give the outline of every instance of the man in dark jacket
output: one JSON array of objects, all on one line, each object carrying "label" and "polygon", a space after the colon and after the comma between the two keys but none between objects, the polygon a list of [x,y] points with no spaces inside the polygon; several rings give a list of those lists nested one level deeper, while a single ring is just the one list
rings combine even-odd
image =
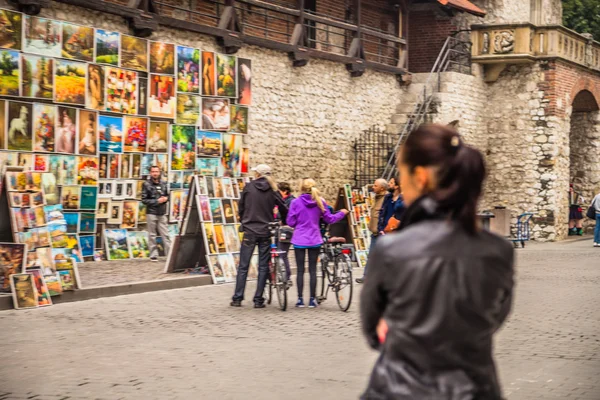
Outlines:
[{"label": "man in dark jacket", "polygon": [[169,195],[167,183],[161,180],[161,172],[159,166],[152,166],[150,169],[150,178],[143,183],[142,196],[142,203],[147,207],[147,226],[149,237],[150,255],[151,261],[157,261],[158,251],[156,243],[156,235],[161,236],[165,249],[165,254],[168,255],[170,249],[171,243],[168,233],[167,206]]},{"label": "man in dark jacket", "polygon": [[[286,220],[279,215],[283,225],[279,243],[279,249],[282,253],[280,255],[286,267],[287,281],[288,288],[292,286],[291,275],[291,269],[288,255],[291,244],[291,238],[293,234],[293,228],[287,226]],[[296,199],[292,194],[290,183],[285,182],[278,183],[278,189],[289,211],[292,201]],[[286,239],[281,239],[284,235]]]},{"label": "man in dark jacket", "polygon": [[236,282],[235,292],[232,299],[231,306],[240,307],[243,299],[248,272],[252,255],[256,246],[259,246],[259,269],[257,289],[253,300],[255,308],[265,308],[263,294],[268,274],[268,267],[270,255],[270,238],[269,223],[274,222],[274,209],[276,205],[283,220],[285,220],[288,210],[282,198],[270,176],[271,168],[265,164],[261,164],[251,170],[255,172],[255,179],[246,185],[240,197],[239,206],[239,215],[242,230],[244,235],[240,251],[240,260]]}]

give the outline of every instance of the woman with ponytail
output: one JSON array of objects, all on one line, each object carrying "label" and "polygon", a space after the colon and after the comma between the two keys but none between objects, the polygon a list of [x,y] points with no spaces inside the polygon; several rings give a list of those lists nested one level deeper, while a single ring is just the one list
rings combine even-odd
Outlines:
[{"label": "woman with ponytail", "polygon": [[368,387],[361,399],[395,399],[498,400],[502,397],[492,353],[492,337],[504,322],[511,308],[513,285],[513,247],[508,241],[481,229],[477,221],[477,207],[485,175],[484,161],[480,152],[464,144],[456,131],[448,127],[437,125],[425,125],[411,133],[398,154],[400,179],[405,203],[409,206],[402,218],[399,233],[380,238],[369,258],[369,272],[361,296],[361,315],[363,330],[370,345],[381,352],[372,373]]},{"label": "woman with ponytail", "polygon": [[318,306],[315,298],[317,280],[316,273],[317,261],[323,240],[320,230],[320,219],[329,225],[340,221],[348,214],[348,210],[342,210],[336,213],[332,214],[317,190],[315,181],[311,179],[303,179],[300,190],[301,196],[292,201],[286,221],[290,227],[295,228],[291,242],[294,246],[297,268],[297,278],[298,300],[296,307],[304,307],[303,293],[305,262],[306,253],[308,253],[308,259],[310,279],[310,292],[309,309]]}]

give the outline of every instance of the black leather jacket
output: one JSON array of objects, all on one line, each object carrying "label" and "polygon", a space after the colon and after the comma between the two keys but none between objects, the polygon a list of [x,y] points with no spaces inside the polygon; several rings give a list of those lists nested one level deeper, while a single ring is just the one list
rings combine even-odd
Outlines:
[{"label": "black leather jacket", "polygon": [[[149,214],[161,216],[167,214],[167,206],[168,202],[163,203],[159,203],[158,200],[161,196],[169,196],[168,186],[166,182],[161,180],[155,184],[152,180],[152,178],[148,178],[143,184],[142,195],[142,203],[146,205],[147,209],[147,214]],[[159,186],[160,190],[157,190]]]},{"label": "black leather jacket", "polygon": [[[368,262],[368,273],[361,296],[361,316],[364,333],[370,345],[381,352],[372,373],[368,388],[361,399],[489,400],[502,398],[492,353],[492,337],[502,324],[511,309],[513,285],[513,247],[509,242],[484,230],[470,236],[458,223],[449,221],[435,212],[435,202],[426,198],[415,203],[404,215],[402,231],[379,238]],[[381,317],[387,322],[389,329],[385,342],[380,344],[375,330]]]}]

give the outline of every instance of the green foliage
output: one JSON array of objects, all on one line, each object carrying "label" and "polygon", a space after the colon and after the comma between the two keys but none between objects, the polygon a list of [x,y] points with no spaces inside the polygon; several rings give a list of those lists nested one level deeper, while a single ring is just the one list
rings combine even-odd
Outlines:
[{"label": "green foliage", "polygon": [[600,41],[600,0],[563,0],[563,24],[567,27],[581,33],[591,33],[596,41]]}]

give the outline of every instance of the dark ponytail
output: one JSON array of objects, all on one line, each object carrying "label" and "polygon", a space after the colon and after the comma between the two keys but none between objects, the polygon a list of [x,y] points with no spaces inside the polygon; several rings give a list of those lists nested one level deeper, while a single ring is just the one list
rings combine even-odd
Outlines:
[{"label": "dark ponytail", "polygon": [[438,168],[436,188],[427,195],[437,202],[439,212],[449,216],[453,220],[457,220],[468,233],[475,234],[477,227],[477,206],[486,172],[484,159],[479,151],[463,143],[459,135],[453,128],[440,125],[422,125],[410,134],[402,148],[401,160],[412,171],[418,166]]}]

